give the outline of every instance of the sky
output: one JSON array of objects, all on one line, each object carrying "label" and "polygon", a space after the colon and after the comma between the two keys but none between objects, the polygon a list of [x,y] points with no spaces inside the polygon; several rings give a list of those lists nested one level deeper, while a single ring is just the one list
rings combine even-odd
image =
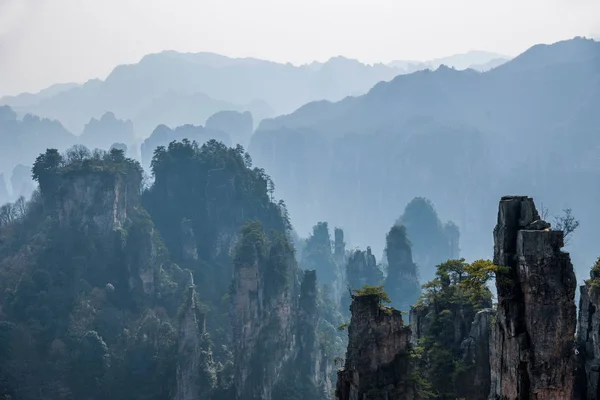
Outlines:
[{"label": "sky", "polygon": [[294,0],[0,0],[0,95],[37,91],[54,83],[69,82],[83,82],[91,78],[105,78],[116,65],[137,62],[143,55],[168,49],[189,52],[209,51],[235,57],[251,56],[276,61],[298,64],[324,60],[340,55],[370,63],[400,60],[426,60],[474,50],[485,50],[513,56],[538,43],[551,43],[576,36],[600,37],[600,0]]}]

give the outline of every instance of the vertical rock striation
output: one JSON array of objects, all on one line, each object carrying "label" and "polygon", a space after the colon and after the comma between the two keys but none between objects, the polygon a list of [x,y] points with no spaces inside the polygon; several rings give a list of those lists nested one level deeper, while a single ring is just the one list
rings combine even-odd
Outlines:
[{"label": "vertical rock striation", "polygon": [[471,325],[471,329],[467,338],[461,343],[461,347],[464,365],[469,367],[457,375],[457,386],[459,397],[472,400],[485,400],[489,396],[491,379],[490,372],[490,330],[495,311],[491,309],[484,309],[477,313]]},{"label": "vertical rock striation", "polygon": [[492,379],[490,399],[511,399],[562,400],[572,398],[574,382],[574,356],[573,345],[576,321],[574,298],[576,282],[569,254],[561,251],[564,244],[563,232],[550,230],[550,224],[540,219],[532,199],[527,197],[508,196],[501,199],[499,207],[498,222],[494,232],[494,263],[505,268],[497,274],[498,311],[491,338],[491,373]]},{"label": "vertical rock striation", "polygon": [[216,375],[214,371],[211,352],[205,337],[205,315],[199,310],[192,276],[189,272],[189,285],[187,297],[181,309],[178,338],[178,354],[176,372],[176,385],[175,400],[195,400],[207,396],[216,384]]},{"label": "vertical rock striation", "polygon": [[300,291],[299,300],[296,308],[294,321],[295,329],[295,342],[293,353],[285,367],[273,392],[272,398],[276,400],[299,399],[324,400],[330,400],[332,395],[332,389],[329,377],[331,370],[331,362],[320,341],[317,328],[319,323],[317,279],[316,270],[304,271]]},{"label": "vertical rock striation", "polygon": [[580,301],[577,334],[578,356],[577,393],[577,398],[581,400],[594,400],[600,398],[600,313],[597,312],[600,307],[600,293],[598,293],[597,280],[599,278],[597,270],[600,265],[600,259],[592,270],[590,281],[586,281],[586,284],[580,287]]},{"label": "vertical rock striation", "polygon": [[250,223],[243,229],[234,260],[234,270],[231,314],[233,326],[234,355],[235,359],[234,375],[235,400],[272,400],[273,390],[281,377],[288,362],[293,359],[295,346],[294,321],[295,301],[297,294],[297,284],[295,275],[296,265],[291,245],[285,240],[269,243],[259,223]]},{"label": "vertical rock striation", "polygon": [[349,341],[344,369],[338,371],[338,378],[336,396],[338,400],[380,400],[387,399],[392,400],[415,399],[414,385],[411,379],[412,369],[410,354],[411,347],[410,342],[411,332],[409,327],[404,325],[401,313],[394,309],[382,306],[378,295],[357,295],[353,296],[351,307],[352,318],[349,328]]},{"label": "vertical rock striation", "polygon": [[[366,251],[356,250],[348,257],[346,268],[346,281],[347,285],[350,290],[363,288],[365,285],[376,286],[383,284],[383,274],[377,265],[376,259],[372,252],[370,247],[367,247]],[[351,296],[345,293],[341,297],[340,306],[346,315],[351,303]]]}]

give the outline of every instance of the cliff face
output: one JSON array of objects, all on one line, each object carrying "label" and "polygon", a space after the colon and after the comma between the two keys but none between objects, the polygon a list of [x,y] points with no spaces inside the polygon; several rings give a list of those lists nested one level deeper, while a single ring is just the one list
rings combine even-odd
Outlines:
[{"label": "cliff face", "polygon": [[586,282],[586,285],[580,286],[580,300],[578,326],[577,332],[578,356],[578,376],[577,395],[580,400],[592,400],[600,398],[600,314],[597,312],[600,306],[600,298],[596,292],[591,287],[590,282]]},{"label": "cliff face", "polygon": [[318,307],[317,275],[315,270],[304,271],[300,290],[299,301],[294,310],[294,326],[295,341],[291,355],[274,389],[272,398],[276,400],[301,400],[305,399],[322,400],[330,400],[332,395],[331,381],[329,377],[331,371],[333,359],[326,353],[319,339],[317,329],[320,318]]},{"label": "cliff face", "polygon": [[399,311],[381,306],[379,296],[375,295],[353,296],[351,308],[352,318],[349,327],[349,343],[344,367],[338,374],[336,397],[340,400],[378,400],[389,399],[398,400],[415,398],[414,388],[411,379],[412,367],[409,354],[411,346],[410,341],[411,333],[410,328],[403,323],[402,316]]},{"label": "cliff face", "polygon": [[406,229],[402,226],[393,226],[387,235],[385,251],[388,263],[388,274],[385,280],[385,285],[392,301],[391,305],[400,310],[405,311],[409,311],[419,298],[420,292],[420,287],[418,279],[418,267],[413,261],[411,245],[406,235]]},{"label": "cliff face", "polygon": [[[274,260],[275,245],[269,251],[267,241],[261,230],[242,234],[238,247],[233,278],[232,316],[235,364],[234,373],[235,400],[271,400],[272,392],[288,360],[292,357],[294,348],[293,315],[295,292],[295,282],[291,281],[291,285],[274,285],[268,268]],[[279,272],[289,276],[294,260],[292,255],[278,259],[281,263]]]},{"label": "cliff face", "polygon": [[[133,205],[128,203],[130,197],[125,179],[121,175],[104,173],[90,173],[64,180],[63,189],[61,195],[59,218],[61,226],[69,226],[73,224],[78,224],[80,228],[87,230],[91,228],[102,234],[121,228],[126,220],[128,212]],[[137,192],[134,197],[139,198]]]},{"label": "cliff face", "polygon": [[[410,309],[410,326],[412,333],[412,346],[422,345],[423,354],[420,360],[426,378],[432,385],[433,390],[442,393],[452,390],[455,397],[473,400],[486,400],[490,392],[490,330],[494,313],[492,309],[486,308],[474,314],[466,305],[452,304],[420,304]],[[445,369],[448,374],[440,379],[440,371],[436,369],[430,370],[428,359],[438,357],[440,348],[447,352],[452,354],[452,362],[461,366],[453,370]],[[440,324],[440,315],[436,315],[436,310],[442,312],[447,318]],[[450,395],[446,394],[441,398],[449,398]],[[446,330],[441,330],[439,326],[443,326]],[[437,344],[432,344],[432,339]]]},{"label": "cliff face", "polygon": [[458,374],[457,381],[458,394],[463,398],[473,400],[485,400],[489,396],[491,379],[490,372],[490,333],[494,312],[492,309],[484,309],[476,314],[475,318],[472,323],[468,337],[461,342],[461,347],[464,364],[468,366],[466,370]]},{"label": "cliff face", "polygon": [[331,399],[331,394],[332,390],[331,383],[328,377],[331,366],[325,355],[318,337],[317,328],[319,321],[319,313],[317,307],[317,276],[315,271],[305,271],[300,290],[299,304],[296,322],[296,329],[297,343],[293,368],[300,381],[308,388],[306,395],[314,394],[311,398],[315,398]]},{"label": "cliff face", "polygon": [[569,255],[561,251],[563,244],[563,232],[550,230],[550,224],[540,219],[532,199],[527,197],[503,197],[500,201],[497,226],[494,231],[494,263],[507,269],[497,274],[498,311],[491,338],[491,371],[492,381],[490,399],[568,399],[573,397],[574,376],[573,372],[574,362],[573,342],[576,320],[574,298],[576,282]]},{"label": "cliff face", "polygon": [[210,349],[205,339],[205,316],[200,311],[197,304],[192,275],[188,271],[189,275],[188,281],[190,285],[188,291],[188,296],[182,307],[179,324],[178,341],[178,355],[176,371],[176,385],[175,400],[194,400],[207,397],[216,384],[216,378]]}]

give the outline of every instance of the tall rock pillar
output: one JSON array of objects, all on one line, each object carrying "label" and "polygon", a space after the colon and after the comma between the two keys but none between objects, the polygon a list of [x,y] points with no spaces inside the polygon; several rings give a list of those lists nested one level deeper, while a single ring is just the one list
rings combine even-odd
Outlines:
[{"label": "tall rock pillar", "polygon": [[349,328],[349,341],[344,369],[339,371],[336,394],[337,400],[411,400],[415,399],[414,384],[411,380],[412,368],[412,361],[410,357],[410,340],[411,332],[410,327],[404,325],[401,313],[394,309],[382,306],[378,295],[353,295],[351,310],[352,316]]},{"label": "tall rock pillar", "polygon": [[504,267],[497,275],[498,311],[491,338],[491,388],[490,399],[515,400],[562,400],[571,399],[573,395],[575,353],[573,348],[576,323],[576,311],[574,300],[576,281],[569,254],[561,251],[564,244],[563,232],[550,230],[550,224],[540,219],[532,198],[519,196],[506,196],[500,200],[497,225],[494,231],[494,264]]}]

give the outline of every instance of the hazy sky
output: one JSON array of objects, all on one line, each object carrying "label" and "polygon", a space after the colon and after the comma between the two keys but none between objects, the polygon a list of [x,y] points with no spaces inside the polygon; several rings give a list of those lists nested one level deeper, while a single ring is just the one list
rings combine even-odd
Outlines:
[{"label": "hazy sky", "polygon": [[116,64],[137,62],[144,54],[169,49],[192,52],[209,51],[232,56],[250,56],[298,64],[316,60],[324,61],[332,56],[342,55],[371,63],[396,59],[424,60],[477,49],[515,55],[536,43],[548,43],[577,36],[600,36],[600,0],[287,0],[0,0],[0,95],[37,90],[56,82],[83,81],[93,77],[105,77]]}]

